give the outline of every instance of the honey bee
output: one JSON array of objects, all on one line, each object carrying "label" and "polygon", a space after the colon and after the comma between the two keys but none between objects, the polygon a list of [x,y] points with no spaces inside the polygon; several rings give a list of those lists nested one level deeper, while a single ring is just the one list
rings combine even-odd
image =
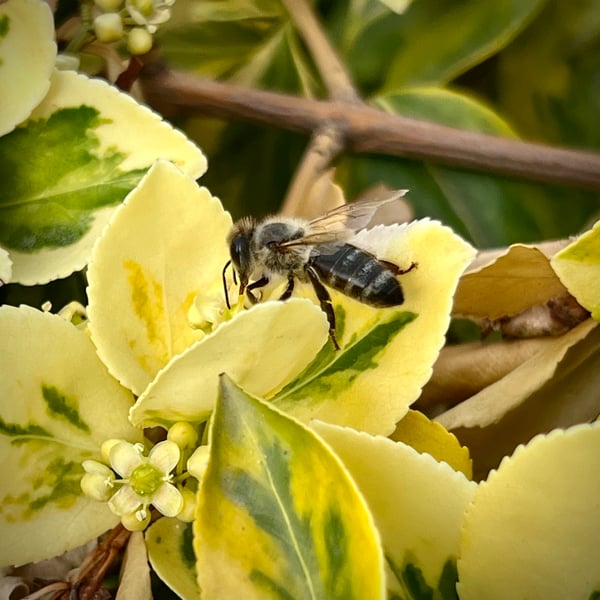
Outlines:
[{"label": "honey bee", "polygon": [[379,259],[375,255],[348,242],[355,233],[367,225],[378,208],[403,196],[406,189],[389,193],[383,198],[356,202],[338,207],[313,220],[273,216],[258,220],[251,217],[242,218],[234,224],[227,238],[230,255],[222,273],[226,304],[230,308],[226,277],[227,268],[232,265],[236,284],[236,272],[239,279],[239,295],[245,294],[252,304],[260,301],[255,291],[277,278],[287,278],[287,285],[279,300],[285,300],[292,295],[296,280],[311,283],[321,306],[328,320],[330,337],[336,349],[340,349],[335,334],[336,322],[335,313],[327,286],[365,304],[380,308],[400,305],[405,301],[402,288],[396,276],[412,270],[417,264],[413,263],[406,269],[402,269],[393,263]]}]

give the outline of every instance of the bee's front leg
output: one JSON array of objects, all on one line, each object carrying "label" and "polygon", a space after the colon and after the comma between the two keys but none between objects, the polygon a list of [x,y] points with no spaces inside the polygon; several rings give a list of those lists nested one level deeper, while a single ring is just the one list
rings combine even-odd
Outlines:
[{"label": "bee's front leg", "polygon": [[253,290],[263,287],[269,283],[269,277],[263,276],[261,278],[247,286],[245,291],[246,295],[252,304],[255,304],[261,299],[253,293]]},{"label": "bee's front leg", "polygon": [[293,275],[289,273],[288,278],[288,282],[286,288],[283,293],[280,297],[279,299],[281,300],[285,300],[291,297],[291,295],[294,289],[295,283],[295,279]]}]

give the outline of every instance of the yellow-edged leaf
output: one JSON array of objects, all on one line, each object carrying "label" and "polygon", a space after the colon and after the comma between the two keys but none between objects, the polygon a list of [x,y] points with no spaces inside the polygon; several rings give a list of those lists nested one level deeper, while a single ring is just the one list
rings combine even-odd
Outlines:
[{"label": "yellow-edged leaf", "polygon": [[[194,179],[206,171],[206,159],[200,150],[180,132],[174,129],[159,116],[104,81],[90,78],[74,72],[54,70],[50,88],[43,101],[33,110],[28,120],[3,140],[0,149],[4,165],[3,177],[29,181],[27,186],[1,190],[12,200],[6,205],[0,204],[1,215],[7,220],[0,228],[3,245],[10,251],[14,266],[13,280],[28,285],[43,283],[69,274],[87,265],[92,247],[118,204],[139,181],[146,170],[159,158],[170,160]],[[29,156],[25,167],[15,160],[14,155],[19,152],[27,152]],[[36,167],[34,175],[24,169],[32,164]]]},{"label": "yellow-edged leaf", "polygon": [[41,102],[50,86],[50,78],[56,58],[56,45],[54,41],[54,25],[52,12],[47,3],[40,0],[9,0],[0,4],[0,79],[3,83],[0,95],[0,135],[6,134],[27,118],[36,105]]},{"label": "yellow-edged leaf", "polygon": [[118,379],[137,394],[141,393],[159,371],[173,357],[204,335],[203,331],[190,327],[188,313],[197,294],[213,291],[222,298],[222,288],[212,289],[215,282],[220,282],[220,273],[227,258],[226,237],[232,221],[217,199],[170,163],[159,160],[117,210],[94,250],[88,273],[90,331],[101,358]]},{"label": "yellow-edged leaf", "polygon": [[511,600],[515,598],[542,598],[546,600],[589,600],[600,596],[600,563],[598,559],[598,540],[600,536],[600,512],[598,508],[600,457],[600,423],[596,422],[536,437],[525,447],[521,447],[481,484],[466,515],[458,567],[460,581],[459,594],[461,600]]},{"label": "yellow-edged leaf", "polygon": [[568,246],[552,257],[551,264],[561,281],[573,296],[577,299],[580,304],[590,311],[594,320],[600,320],[600,220],[591,230],[585,233]]},{"label": "yellow-edged leaf", "polygon": [[146,545],[148,549],[148,557],[155,572],[179,597],[185,600],[197,600],[200,596],[196,579],[196,559],[192,542],[192,524],[173,518],[162,517],[153,523],[146,531]]},{"label": "yellow-edged leaf", "polygon": [[[405,225],[379,226],[360,232],[351,242],[404,269],[414,263],[418,265],[409,272],[399,276],[406,300],[401,306],[381,309],[371,307],[338,293],[332,293],[338,324],[338,334],[342,347],[340,351],[334,351],[331,345],[326,346],[307,369],[271,400],[275,405],[305,422],[314,418],[388,436],[393,431],[396,423],[406,412],[431,374],[433,364],[445,340],[445,333],[449,323],[452,298],[459,276],[475,254],[473,248],[441,224],[426,219]],[[305,287],[303,293],[315,295]]]},{"label": "yellow-edged leaf", "polygon": [[194,546],[197,557],[198,579],[203,598],[210,600],[282,598],[323,599],[376,599],[385,597],[382,553],[378,535],[367,507],[355,484],[331,450],[312,432],[299,423],[245,394],[224,377],[210,432],[210,460],[199,494],[196,520],[194,524]]},{"label": "yellow-edged leaf", "polygon": [[456,599],[456,565],[464,513],[478,486],[446,464],[435,460],[430,454],[422,454],[404,443],[316,421],[312,426],[339,456],[363,494],[372,513],[381,536],[387,564],[388,597]]},{"label": "yellow-edged leaf", "polygon": [[192,542],[192,524],[183,522],[178,519],[164,517],[159,519],[147,529],[145,536],[149,560],[154,570],[163,581],[181,598],[185,600],[197,600],[200,595],[196,579],[195,558]]},{"label": "yellow-edged leaf", "polygon": [[98,358],[87,334],[62,318],[24,306],[18,308],[3,306],[0,310],[0,353],[3,370],[0,379],[0,450],[4,472],[0,492],[2,543],[0,547],[0,565],[16,564],[50,558],[93,539],[117,523],[118,519],[105,504],[83,497],[80,486],[83,470],[80,463],[86,459],[100,459],[100,445],[107,437],[139,441],[142,434],[128,423],[127,414],[134,398],[108,374]]},{"label": "yellow-edged leaf", "polygon": [[130,418],[135,425],[168,425],[179,420],[205,421],[214,408],[218,392],[218,376],[225,372],[250,393],[262,396],[280,388],[305,367],[327,340],[328,328],[325,316],[319,308],[306,299],[293,298],[285,302],[270,302],[258,305],[237,315],[172,360],[158,375],[142,394],[131,411]]},{"label": "yellow-edged leaf", "polygon": [[403,442],[421,453],[426,452],[437,460],[446,462],[454,469],[463,473],[469,480],[472,476],[472,465],[468,448],[461,445],[457,438],[449,432],[440,424],[431,420],[419,411],[409,410],[402,420],[397,423],[395,431],[388,437],[397,442]]}]

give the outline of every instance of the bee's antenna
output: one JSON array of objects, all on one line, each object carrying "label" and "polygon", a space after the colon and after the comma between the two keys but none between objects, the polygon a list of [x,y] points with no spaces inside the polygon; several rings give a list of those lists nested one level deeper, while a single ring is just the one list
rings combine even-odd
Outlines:
[{"label": "bee's antenna", "polygon": [[[226,272],[228,268],[231,264],[231,260],[228,260],[225,265],[222,272],[222,280],[224,293],[227,307],[230,311],[231,307],[229,299],[226,278]],[[235,268],[234,270],[234,283],[235,281]]]}]

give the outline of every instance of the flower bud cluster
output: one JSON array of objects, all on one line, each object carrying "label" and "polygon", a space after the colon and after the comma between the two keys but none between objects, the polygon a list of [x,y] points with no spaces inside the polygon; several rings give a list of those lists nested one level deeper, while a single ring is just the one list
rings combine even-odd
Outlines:
[{"label": "flower bud cluster", "polygon": [[93,22],[93,26],[96,37],[100,42],[107,43],[115,42],[125,39],[128,50],[135,55],[144,54],[152,48],[154,34],[160,25],[169,20],[171,16],[171,8],[175,0],[94,0],[96,15]]}]

